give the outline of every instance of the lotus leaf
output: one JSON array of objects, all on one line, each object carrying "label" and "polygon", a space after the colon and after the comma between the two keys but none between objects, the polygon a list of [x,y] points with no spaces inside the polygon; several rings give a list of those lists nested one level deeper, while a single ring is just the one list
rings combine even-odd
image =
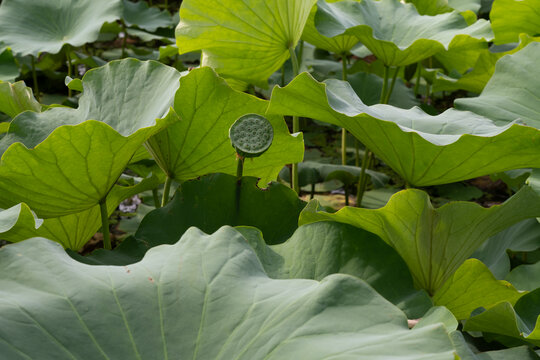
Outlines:
[{"label": "lotus leaf", "polygon": [[311,10],[310,14],[303,31],[302,39],[316,46],[316,47],[330,51],[336,54],[346,54],[358,43],[358,39],[354,36],[348,35],[340,35],[333,37],[327,37],[319,33],[315,26],[315,15],[317,11],[317,7],[315,5]]},{"label": "lotus leaf", "polygon": [[472,314],[466,322],[464,328],[467,331],[480,331],[507,336],[524,340],[537,346],[540,346],[540,287],[536,290],[524,295],[516,302],[514,306],[508,302],[502,302],[495,306],[487,310],[483,309]]},{"label": "lotus leaf", "polygon": [[540,14],[538,10],[540,7],[540,0],[496,0],[493,4],[490,14],[490,17],[495,38],[494,40],[495,44],[501,44],[517,42],[520,34],[525,33],[532,36],[536,36],[540,35]]},{"label": "lotus leaf", "polygon": [[520,290],[527,291],[532,291],[540,287],[540,262],[533,264],[526,264],[515,267],[507,276],[506,279],[509,282],[514,286]]},{"label": "lotus leaf", "polygon": [[487,309],[501,302],[506,301],[513,304],[524,294],[517,291],[512,285],[505,281],[496,280],[489,270],[483,263],[476,259],[467,259],[434,295],[433,300],[437,305],[443,305],[453,312],[454,316],[459,320],[467,319],[473,310],[482,307]]},{"label": "lotus leaf", "polygon": [[301,36],[305,24],[316,0],[269,0],[262,2],[258,0],[226,0],[218,2],[211,0],[183,0],[180,12],[180,22],[176,30],[177,45],[181,54],[202,49],[202,65],[213,67],[220,75],[245,81],[266,88],[268,77],[282,66],[289,56],[289,48],[294,49]]},{"label": "lotus leaf", "polygon": [[[57,217],[45,219],[37,219],[33,213],[24,202],[0,213],[6,216],[5,220],[0,220],[0,232],[0,238],[12,242],[17,242],[36,237],[44,237],[55,241],[59,243],[65,248],[71,249],[76,251],[80,250],[102,225],[99,205],[96,205],[89,209],[73,214]],[[160,184],[159,180],[155,175],[147,179],[143,179],[139,184],[132,186],[121,186],[115,185],[107,196],[107,208],[109,216],[115,211],[121,201],[136,194],[146,190],[151,190]]]},{"label": "lotus leaf", "polygon": [[475,203],[463,202],[453,202],[434,210],[427,193],[414,189],[404,190],[394,195],[385,207],[376,210],[346,207],[333,214],[318,211],[316,201],[311,201],[302,212],[299,221],[299,225],[320,221],[336,221],[350,224],[377,234],[400,254],[410,269],[416,286],[427,290],[430,294],[434,294],[444,283],[479,246],[492,235],[524,219],[540,215],[540,198],[531,188],[525,187],[504,203],[486,209]]},{"label": "lotus leaf", "polygon": [[342,273],[355,276],[369,283],[376,291],[405,312],[409,318],[414,319],[422,317],[433,304],[425,292],[414,289],[412,277],[406,265],[398,254],[394,250],[375,235],[366,231],[346,224],[324,221],[299,227],[287,241],[281,244],[267,246],[259,230],[252,228],[237,228],[248,240],[257,254],[267,273],[271,278],[284,279],[309,279],[320,280],[331,274]]},{"label": "lotus leaf", "polygon": [[454,360],[454,351],[444,325],[438,324],[412,331],[407,328],[406,318],[402,312],[379,295],[364,282],[348,275],[331,275],[320,282],[312,280],[274,280],[267,277],[260,263],[243,236],[233,229],[225,227],[209,237],[196,229],[190,229],[174,246],[162,246],[150,250],[141,262],[126,266],[91,266],[79,263],[68,257],[59,245],[43,239],[34,239],[0,249],[0,286],[4,291],[0,303],[0,353],[12,360],[29,358],[50,359],[81,358],[85,359],[120,358],[148,359],[152,358],[233,359],[335,358],[412,359]]},{"label": "lotus leaf", "polygon": [[479,12],[481,5],[481,0],[407,0],[407,2],[413,3],[420,14],[425,15],[435,15],[439,14],[453,11],[453,10]]},{"label": "lotus leaf", "polygon": [[32,90],[26,86],[24,82],[20,81],[15,83],[1,82],[0,80],[0,111],[12,118],[16,117],[20,113],[29,110],[27,111],[41,112],[41,106],[37,100],[33,96]]},{"label": "lotus leaf", "polygon": [[295,192],[287,186],[274,182],[269,184],[266,189],[257,188],[257,178],[251,177],[243,177],[240,187],[240,199],[238,205],[235,201],[237,186],[237,178],[231,175],[221,174],[212,174],[197,180],[187,181],[181,184],[171,202],[164,207],[150,212],[143,220],[135,236],[151,245],[155,245],[164,243],[169,244],[178,240],[189,227],[194,226],[210,234],[225,225],[247,225],[259,228],[264,234],[265,240],[270,244],[283,242],[291,236],[297,227],[298,216],[306,203],[298,198]]},{"label": "lotus leaf", "polygon": [[0,141],[0,147],[11,145],[4,153],[0,165],[0,206],[7,208],[23,201],[42,218],[58,217],[86,210],[103,201],[133,156],[149,137],[178,119],[176,114],[169,108],[178,85],[179,72],[156,62],[142,62],[132,59],[109,63],[105,66],[88,72],[83,79],[84,92],[78,109],[64,108],[54,108],[41,113],[23,112],[12,121],[8,134]]},{"label": "lotus leaf", "polygon": [[492,273],[499,279],[504,279],[510,270],[510,260],[508,256],[507,250],[518,251],[533,251],[540,248],[540,225],[536,219],[526,219],[504,230],[492,237],[478,248],[472,256],[480,260],[489,267]]},{"label": "lotus leaf", "polygon": [[416,108],[405,110],[386,105],[365,106],[358,98],[347,82],[332,79],[322,83],[317,82],[308,74],[301,74],[285,88],[274,87],[268,113],[272,114],[293,115],[307,117],[344,127],[349,131],[406,180],[411,184],[422,186],[449,183],[515,168],[540,167],[540,134],[537,129],[517,124],[509,124],[503,127],[494,125],[490,120],[475,114],[451,109],[438,116],[431,116]]},{"label": "lotus leaf", "polygon": [[15,59],[11,50],[4,48],[3,50],[0,44],[0,81],[14,81],[20,74],[20,69]]},{"label": "lotus leaf", "polygon": [[12,48],[14,53],[37,56],[40,52],[58,53],[66,43],[76,47],[97,40],[101,26],[106,22],[113,22],[121,17],[122,11],[122,2],[118,0],[79,0],[75,2],[71,0],[34,0],[30,1],[24,0],[3,0],[0,6],[0,40]]},{"label": "lotus leaf", "polygon": [[[193,70],[180,80],[180,86],[174,102],[174,109],[182,121],[178,122],[162,132],[152,137],[148,142],[148,148],[164,172],[177,181],[183,181],[207,174],[219,172],[235,174],[237,165],[235,151],[231,146],[229,136],[229,128],[241,116],[250,113],[264,115],[268,106],[268,102],[247,94],[234,90],[210,68],[205,67]],[[244,175],[260,177],[263,185],[277,178],[278,173],[285,164],[300,162],[303,157],[303,138],[298,134],[291,136],[282,116],[267,116],[274,129],[273,145],[262,156],[244,162]]]},{"label": "lotus leaf", "polygon": [[487,117],[499,124],[506,124],[517,119],[530,126],[540,128],[540,106],[538,100],[538,94],[540,94],[540,81],[538,77],[532,76],[537,70],[538,60],[540,56],[540,42],[532,42],[513,55],[506,55],[498,61],[495,67],[495,72],[479,97],[467,99],[459,99],[454,102],[457,108],[471,111]]},{"label": "lotus leaf", "polygon": [[454,38],[460,35],[464,35],[489,41],[492,37],[489,21],[480,20],[469,26],[461,14],[454,12],[432,16],[420,15],[412,4],[404,4],[397,0],[379,1],[370,0],[356,1],[341,1],[327,4],[324,0],[319,0],[317,4],[318,9],[315,18],[316,27],[323,36],[334,37],[340,35],[353,35],[374,54],[377,58],[382,60],[387,66],[403,66],[414,63],[448,49]]},{"label": "lotus leaf", "polygon": [[127,0],[123,0],[123,20],[127,26],[136,26],[142,29],[152,32],[161,27],[170,27],[174,25],[170,14],[166,11],[161,11],[155,7],[149,7],[145,1],[140,1],[134,2]]}]

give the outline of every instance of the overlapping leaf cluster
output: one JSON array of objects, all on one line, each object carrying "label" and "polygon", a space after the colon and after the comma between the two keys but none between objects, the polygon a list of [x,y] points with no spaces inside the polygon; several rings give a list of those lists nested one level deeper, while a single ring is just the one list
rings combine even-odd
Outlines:
[{"label": "overlapping leaf cluster", "polygon": [[[480,1],[317,0],[272,1],[240,0],[184,0],[177,16],[144,1],[45,1],[3,0],[0,13],[0,107],[0,239],[13,243],[0,247],[0,353],[8,359],[194,358],[207,359],[371,358],[430,359],[539,358],[540,335],[540,269],[535,258],[540,248],[540,197],[537,184],[540,165],[540,81],[535,74],[540,53],[538,0],[495,0],[489,13]],[[384,167],[408,189],[391,188],[395,194],[379,208],[346,207],[334,213],[315,200],[306,203],[286,185],[273,181],[290,170],[283,165],[303,162],[304,152],[303,134],[290,132],[284,119],[292,115],[345,129],[365,148],[362,166],[306,162],[300,167],[302,187],[336,179],[344,186],[346,197],[358,181],[358,194],[368,176],[376,189],[388,186],[390,177],[377,171]],[[244,162],[244,178],[234,177],[238,163],[227,133],[235,120],[248,113],[267,117],[274,130],[273,146],[260,157]],[[472,202],[458,201],[439,206],[428,187],[465,181],[484,175],[498,176],[508,183],[508,200],[488,208]],[[100,228],[107,248],[108,220],[121,202],[136,195],[155,202],[144,201],[149,214],[131,220],[136,230],[113,250],[98,250],[87,256],[76,254]],[[39,79],[56,77],[55,56],[65,56],[69,94],[62,104],[46,105],[37,84]],[[478,95],[458,98],[452,107],[436,115],[429,103],[454,90],[470,91]],[[88,52],[88,43],[104,43],[119,35],[114,52]],[[494,340],[500,345],[482,353],[473,345],[480,332],[483,346]],[[32,78],[34,92],[22,82],[9,82],[18,78]],[[534,257],[516,267],[518,255]],[[86,73],[78,79],[74,66],[82,66]],[[168,191],[178,185],[171,202]],[[489,20],[476,18],[483,10]],[[422,102],[422,107],[401,108]]]}]

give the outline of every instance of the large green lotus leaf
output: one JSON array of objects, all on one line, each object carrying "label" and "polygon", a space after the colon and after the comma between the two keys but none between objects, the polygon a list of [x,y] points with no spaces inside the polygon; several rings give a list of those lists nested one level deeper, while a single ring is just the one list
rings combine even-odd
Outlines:
[{"label": "large green lotus leaf", "polygon": [[8,134],[0,141],[0,146],[12,145],[4,152],[0,165],[0,207],[7,208],[23,201],[42,218],[57,217],[87,210],[103,200],[139,148],[149,137],[177,120],[177,115],[169,109],[178,84],[179,72],[156,62],[142,62],[131,59],[111,63],[101,68],[89,71],[83,80],[84,92],[78,109],[56,108],[41,113],[23,112],[12,121]]},{"label": "large green lotus leaf", "polygon": [[[219,172],[236,174],[237,166],[236,153],[230,142],[229,135],[229,127],[242,115],[253,113],[264,115],[268,106],[268,101],[234,90],[210,68],[205,67],[193,70],[180,80],[180,87],[175,98],[174,109],[182,121],[175,123],[166,130],[152,137],[147,143],[147,147],[166,174],[178,181],[192,179],[202,175]],[[272,145],[262,156],[244,162],[244,175],[260,177],[263,185],[275,179],[283,165],[302,161],[304,148],[302,136],[298,134],[291,136],[282,116],[267,116],[274,129],[274,137]]]},{"label": "large green lotus leaf", "polygon": [[435,15],[453,11],[453,10],[457,10],[461,12],[466,11],[472,11],[476,13],[480,10],[481,4],[481,0],[408,0],[405,2],[413,3],[418,11],[422,15]]},{"label": "large green lotus leaf", "polygon": [[[379,103],[383,86],[383,78],[373,74],[362,72],[361,72],[348,76],[348,81],[362,102],[367,105],[374,105]],[[413,90],[407,87],[401,79],[396,79],[395,86],[389,99],[388,104],[401,108],[406,109],[419,105],[419,102],[415,95]]]},{"label": "large green lotus leaf", "polygon": [[180,73],[175,69],[154,61],[148,61],[142,62],[135,59],[126,59],[111,62],[104,66],[90,70],[82,78],[83,94],[79,100],[79,107],[75,109],[64,107],[56,107],[41,113],[29,112],[19,115],[12,121],[9,132],[0,142],[0,152],[4,151],[13,143],[20,142],[30,148],[39,144],[57,128],[63,125],[78,125],[87,120],[96,120],[107,124],[121,135],[125,137],[131,136],[139,130],[147,131],[151,128],[156,126],[156,119],[167,115],[172,116],[170,108],[173,104],[174,95],[179,85]]},{"label": "large green lotus leaf", "polygon": [[0,80],[5,81],[14,81],[20,74],[20,69],[15,59],[11,50],[6,48],[4,48],[0,44]]},{"label": "large green lotus leaf", "polygon": [[524,340],[537,346],[540,346],[540,288],[524,295],[516,302],[514,306],[508,302],[503,302],[489,309],[473,313],[465,323],[464,330],[469,331],[479,331],[507,336]]},{"label": "large green lotus leaf", "polygon": [[211,0],[183,0],[180,12],[180,22],[176,30],[177,45],[181,54],[202,49],[202,64],[214,68],[221,75],[248,82],[266,88],[268,77],[282,66],[289,56],[289,47],[295,47],[301,36],[305,24],[316,0],[269,0],[265,1],[253,0],[226,0],[218,2]]},{"label": "large green lotus leaf", "polygon": [[433,92],[444,91],[466,90],[480,94],[495,72],[495,66],[498,60],[504,56],[510,54],[517,52],[533,41],[539,41],[540,39],[529,36],[521,33],[519,45],[511,50],[504,52],[495,52],[488,48],[486,43],[482,41],[468,37],[458,37],[453,41],[449,50],[445,52],[441,52],[435,55],[436,59],[444,65],[449,75],[438,73],[433,82]]},{"label": "large green lotus leaf", "polygon": [[533,264],[526,264],[518,266],[511,271],[506,277],[507,281],[520,290],[527,291],[532,291],[540,287],[540,262]]},{"label": "large green lotus leaf", "polygon": [[496,0],[493,4],[490,14],[490,17],[495,38],[494,40],[495,44],[501,44],[517,42],[520,34],[525,33],[532,36],[536,36],[540,35],[540,14],[538,10],[540,7],[540,0]]},{"label": "large green lotus leaf", "polygon": [[540,79],[530,74],[535,74],[540,56],[540,42],[533,42],[514,54],[505,56],[498,61],[495,67],[495,72],[479,97],[467,99],[459,99],[455,101],[455,106],[460,109],[469,110],[487,117],[499,124],[505,124],[517,119],[532,127],[540,128],[540,104],[537,97],[540,92]]},{"label": "large green lotus leaf", "polygon": [[357,37],[377,58],[382,60],[387,66],[403,66],[417,62],[449,48],[451,42],[456,36],[463,35],[490,40],[492,36],[489,22],[480,20],[470,26],[460,14],[456,12],[432,16],[420,15],[412,4],[404,4],[397,0],[378,1],[370,0],[327,3],[323,0],[319,0],[317,4],[318,9],[315,18],[316,27],[323,36],[334,37],[340,35],[351,35]]},{"label": "large green lotus leaf", "polygon": [[320,280],[329,275],[337,273],[349,274],[360,278],[370,284],[376,291],[405,312],[410,319],[416,319],[422,317],[433,304],[426,292],[415,290],[411,275],[402,259],[394,250],[375,235],[349,225],[332,222],[319,222],[299,227],[287,241],[282,244],[267,246],[261,232],[254,228],[238,228],[255,250],[266,272],[271,278],[284,279],[309,279]]},{"label": "large green lotus leaf", "polygon": [[19,227],[25,228],[28,227],[32,227],[35,229],[41,226],[43,222],[43,219],[39,219],[26,204],[22,203],[14,206],[8,209],[0,210],[0,237],[5,240],[5,234],[10,232]]},{"label": "large green lotus leaf", "polygon": [[29,110],[29,111],[40,112],[41,110],[41,106],[38,101],[34,98],[32,90],[26,86],[23,81],[12,83],[4,82],[0,81],[0,111],[13,118],[22,112]]},{"label": "large green lotus leaf", "polygon": [[268,278],[256,256],[243,236],[233,229],[226,227],[209,236],[196,229],[191,229],[174,246],[162,246],[150,250],[141,262],[126,266],[91,266],[79,263],[68,256],[58,244],[42,239],[34,239],[0,249],[0,287],[4,290],[0,303],[0,352],[8,359],[91,359],[115,358],[153,359],[178,358],[205,359],[326,359],[330,358],[411,359],[454,360],[454,351],[444,326],[439,324],[414,331],[408,330],[406,316],[362,281],[347,275],[331,275],[320,282],[312,280],[276,280]]},{"label": "large green lotus leaf", "polygon": [[311,201],[302,212],[299,221],[299,225],[320,221],[336,221],[350,224],[374,233],[378,235],[401,255],[407,264],[413,276],[416,286],[434,294],[474,251],[480,245],[491,236],[523,219],[538,216],[540,212],[540,197],[530,187],[525,187],[501,205],[484,208],[475,203],[463,202],[451,202],[437,209],[433,208],[427,193],[414,189],[402,191],[393,196],[385,207],[376,210],[346,207],[333,214],[317,210],[317,201]]},{"label": "large green lotus leaf", "polygon": [[487,309],[501,302],[506,301],[513,304],[524,294],[519,292],[509,282],[497,280],[490,271],[483,263],[476,259],[468,259],[457,270],[432,297],[436,305],[441,305],[447,307],[454,315],[459,320],[467,319],[473,310],[482,307]]},{"label": "large green lotus leaf", "polygon": [[237,180],[235,176],[223,174],[212,174],[197,180],[187,181],[181,184],[171,202],[164,207],[150,212],[143,220],[136,234],[136,238],[143,240],[152,245],[167,243],[175,243],[189,227],[194,226],[208,233],[214,232],[222,226],[227,225],[235,226],[242,225],[254,226],[262,230],[266,241],[271,244],[282,242],[289,238],[297,227],[298,216],[306,203],[298,198],[297,194],[290,188],[282,184],[273,182],[265,189],[257,188],[257,178],[251,177],[243,177],[240,190],[240,201],[236,204]]},{"label": "large green lotus leaf", "polygon": [[501,350],[496,350],[479,353],[477,348],[469,346],[461,331],[455,331],[450,333],[452,341],[460,360],[510,360],[508,359],[517,360],[538,360],[540,357],[529,346],[525,345],[510,348]]},{"label": "large green lotus leaf", "polygon": [[[52,218],[41,220],[36,218],[26,204],[19,204],[10,209],[0,212],[0,238],[12,242],[17,242],[36,237],[44,237],[59,243],[65,248],[71,249],[76,251],[80,250],[102,225],[100,209],[99,204],[93,207],[78,213]],[[109,215],[114,212],[122,200],[144,191],[153,189],[159,185],[160,181],[158,177],[154,176],[143,180],[139,184],[132,186],[121,186],[115,185],[107,196],[107,207]]]},{"label": "large green lotus leaf", "polygon": [[508,124],[503,127],[497,126],[490,120],[470,112],[459,111],[451,109],[437,116],[431,116],[416,108],[405,110],[386,105],[367,106],[361,102],[348,83],[331,79],[321,84],[305,73],[295,78],[289,85],[283,88],[276,87],[273,91],[268,113],[274,114],[302,116],[344,127],[363,143],[410,184],[421,186],[450,183],[516,168],[540,167],[540,133],[537,129],[517,124]]},{"label": "large green lotus leaf", "polygon": [[163,28],[172,27],[174,24],[170,14],[166,10],[162,11],[155,7],[149,7],[146,1],[140,1],[134,2],[127,0],[123,0],[123,14],[122,18],[127,26],[136,26],[142,29],[152,32],[156,31],[158,28],[163,27]]},{"label": "large green lotus leaf", "polygon": [[[479,247],[472,256],[480,260],[489,267],[492,273],[499,279],[504,279],[508,274],[510,270],[510,260],[508,256],[507,250],[511,250],[515,252],[526,252],[533,251],[540,248],[540,225],[536,219],[532,218],[520,222],[508,228],[493,236]],[[520,290],[524,290],[517,286]]]},{"label": "large green lotus leaf", "polygon": [[58,53],[66,43],[77,47],[97,40],[101,26],[106,22],[113,22],[122,16],[122,2],[118,0],[79,0],[75,2],[71,0],[35,0],[31,1],[21,0],[3,0],[0,6],[0,40],[9,46],[16,53],[24,55],[30,54],[36,56],[41,52]]},{"label": "large green lotus leaf", "polygon": [[339,35],[332,37],[327,37],[319,33],[315,25],[315,15],[318,7],[314,6],[311,11],[302,34],[302,39],[314,45],[319,48],[338,54],[347,54],[359,41],[355,36],[347,35]]}]

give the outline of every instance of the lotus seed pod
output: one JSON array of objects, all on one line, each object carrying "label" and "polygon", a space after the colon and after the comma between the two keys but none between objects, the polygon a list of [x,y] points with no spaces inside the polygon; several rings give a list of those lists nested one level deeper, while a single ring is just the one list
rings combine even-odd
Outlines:
[{"label": "lotus seed pod", "polygon": [[261,155],[271,146],[273,139],[273,128],[269,121],[265,117],[255,114],[246,114],[237,119],[231,127],[229,131],[229,136],[232,145],[235,149],[238,155],[245,157],[257,157]]}]

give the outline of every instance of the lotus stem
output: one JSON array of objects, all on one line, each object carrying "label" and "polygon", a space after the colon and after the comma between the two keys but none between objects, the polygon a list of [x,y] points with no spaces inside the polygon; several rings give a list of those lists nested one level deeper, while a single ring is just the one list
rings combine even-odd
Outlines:
[{"label": "lotus stem", "polygon": [[[292,164],[292,174],[291,181],[293,190],[298,194],[300,193],[298,178],[298,164]],[[294,48],[289,46],[289,51],[293,68],[294,78],[298,75],[299,71],[299,67],[298,62]],[[299,120],[298,116],[292,116],[293,126],[293,133],[297,133],[300,131]]]},{"label": "lotus stem", "polygon": [[102,225],[103,242],[105,250],[112,250],[112,248],[109,229],[109,220],[108,211],[106,203],[106,198],[104,198],[99,204],[100,206]]},{"label": "lotus stem", "polygon": [[365,191],[367,183],[367,169],[371,166],[373,155],[373,153],[366,148],[363,159],[361,171],[357,188],[357,199],[356,206],[361,208],[362,201]]},{"label": "lotus stem", "polygon": [[33,87],[34,95],[38,101],[40,100],[39,93],[39,89],[38,85],[36,69],[35,62],[35,58],[32,54],[31,56],[31,65],[32,69]]},{"label": "lotus stem", "polygon": [[171,186],[172,180],[172,178],[171,177],[167,175],[166,180],[164,186],[163,194],[161,203],[161,207],[163,207],[168,203],[169,199],[169,194]]},{"label": "lotus stem", "polygon": [[152,192],[154,204],[155,208],[160,208],[161,206],[160,199],[159,201],[158,189],[156,188],[151,190],[153,191]]},{"label": "lotus stem", "polygon": [[237,155],[237,170],[236,177],[237,175],[237,180],[241,180],[243,173],[244,157]]},{"label": "lotus stem", "polygon": [[[67,69],[67,73],[68,77],[72,78],[72,70],[71,63],[70,48],[68,44],[66,47],[66,55]],[[70,97],[72,96],[72,92],[71,87],[70,89],[68,85],[68,97]]]},{"label": "lotus stem", "polygon": [[[342,165],[346,165],[347,163],[347,154],[346,150],[347,144],[347,130],[344,128],[342,128],[341,137],[341,159]],[[341,56],[342,62],[342,79],[343,81],[347,81],[347,57],[345,53]]]},{"label": "lotus stem", "polygon": [[421,77],[421,71],[422,67],[421,63],[417,63],[417,75],[416,82],[414,88],[414,93],[415,97],[417,97],[419,92],[419,88]]},{"label": "lotus stem", "polygon": [[390,99],[390,97],[394,89],[397,78],[398,73],[400,68],[398,67],[396,67],[394,75],[393,75],[390,87],[387,92],[385,99],[384,104],[388,104]]},{"label": "lotus stem", "polygon": [[124,36],[122,40],[122,44],[121,53],[122,58],[125,58],[127,55],[126,51],[127,39],[127,29],[124,21],[122,19],[122,30],[124,34]]},{"label": "lotus stem", "polygon": [[360,164],[359,157],[360,159],[359,152],[359,142],[356,138],[355,141],[355,165],[357,168]]}]

